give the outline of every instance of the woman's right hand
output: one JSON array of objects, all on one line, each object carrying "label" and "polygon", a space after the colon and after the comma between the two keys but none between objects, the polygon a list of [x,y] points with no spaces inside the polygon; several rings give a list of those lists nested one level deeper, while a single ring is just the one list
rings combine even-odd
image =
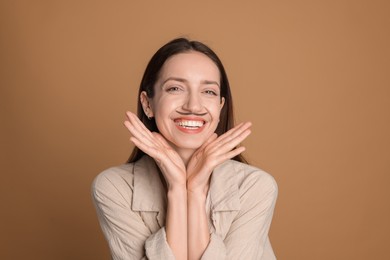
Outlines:
[{"label": "woman's right hand", "polygon": [[128,111],[126,115],[128,119],[123,123],[132,135],[130,139],[134,144],[136,146],[155,160],[163,174],[167,183],[168,189],[172,189],[176,187],[186,187],[186,168],[184,163],[178,154],[167,142],[163,136],[158,133],[149,131],[136,115]]}]

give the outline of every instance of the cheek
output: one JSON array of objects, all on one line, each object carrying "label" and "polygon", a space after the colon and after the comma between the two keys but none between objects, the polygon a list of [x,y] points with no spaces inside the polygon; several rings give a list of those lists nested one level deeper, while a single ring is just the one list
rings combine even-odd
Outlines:
[{"label": "cheek", "polygon": [[156,98],[152,104],[152,108],[155,114],[156,115],[160,115],[165,114],[168,109],[169,111],[170,105],[171,107],[171,102],[169,102],[163,98]]},{"label": "cheek", "polygon": [[154,105],[153,109],[156,122],[159,128],[162,127],[167,124],[170,123],[172,113],[177,109],[177,101],[170,99],[172,100],[164,99],[159,99],[161,100],[156,100],[156,102],[152,105]]},{"label": "cheek", "polygon": [[160,110],[166,110],[170,108],[171,109],[175,107],[176,107],[182,103],[182,98],[178,96],[164,94],[162,95],[156,96],[156,98],[152,101],[154,101],[153,104],[156,111],[157,112]]},{"label": "cheek", "polygon": [[220,104],[219,103],[218,103],[213,104],[209,109],[209,111],[212,116],[212,117],[217,118],[221,117],[220,116],[220,115],[222,108]]}]

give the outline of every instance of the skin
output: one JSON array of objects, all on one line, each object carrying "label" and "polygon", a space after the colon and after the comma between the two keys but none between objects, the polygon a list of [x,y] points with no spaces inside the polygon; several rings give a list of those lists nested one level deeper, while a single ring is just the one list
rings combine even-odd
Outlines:
[{"label": "skin", "polygon": [[[147,116],[154,117],[160,133],[151,133],[131,111],[126,113],[127,119],[124,124],[132,135],[130,139],[136,146],[154,159],[159,167],[166,181],[168,203],[167,207],[166,228],[167,240],[174,254],[176,259],[200,259],[208,245],[210,237],[205,205],[211,175],[215,167],[241,153],[246,149],[242,146],[237,147],[250,133],[251,122],[241,123],[219,137],[214,133],[219,122],[220,112],[224,104],[224,99],[220,97],[219,71],[215,64],[204,54],[197,52],[190,52],[175,55],[168,59],[163,66],[155,86],[155,96],[149,99],[144,91],[140,97],[143,108]],[[195,123],[199,127],[192,127]]]}]

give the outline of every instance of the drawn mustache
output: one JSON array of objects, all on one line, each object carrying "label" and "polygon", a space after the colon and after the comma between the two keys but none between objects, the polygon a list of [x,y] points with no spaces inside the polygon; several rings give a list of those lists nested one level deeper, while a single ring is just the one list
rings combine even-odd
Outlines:
[{"label": "drawn mustache", "polygon": [[200,113],[186,112],[176,111],[178,114],[187,116],[191,115],[196,116],[205,116],[207,113],[208,112],[204,113]]}]

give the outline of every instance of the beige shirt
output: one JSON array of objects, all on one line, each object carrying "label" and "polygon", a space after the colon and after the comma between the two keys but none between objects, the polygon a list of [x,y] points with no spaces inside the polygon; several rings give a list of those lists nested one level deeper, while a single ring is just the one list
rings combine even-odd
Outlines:
[{"label": "beige shirt", "polygon": [[[159,175],[157,166],[152,158],[144,156],[137,162],[107,169],[97,176],[92,187],[92,194],[101,227],[110,247],[113,259],[162,259],[166,260],[175,259],[166,239],[165,228],[165,220],[167,200],[165,191]],[[276,259],[267,236],[270,226],[277,195],[277,185],[273,178],[265,172],[256,168],[230,159],[217,167],[211,176],[210,187],[206,201],[206,211],[209,219],[210,241],[201,259],[207,260],[240,259],[250,260],[255,259],[269,260]]]}]

